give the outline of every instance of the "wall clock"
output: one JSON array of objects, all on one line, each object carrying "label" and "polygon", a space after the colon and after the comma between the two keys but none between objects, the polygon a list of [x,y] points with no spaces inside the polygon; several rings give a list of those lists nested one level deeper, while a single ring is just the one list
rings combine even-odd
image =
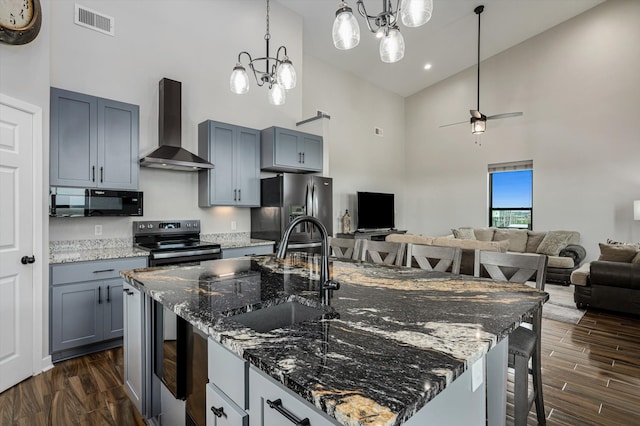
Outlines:
[{"label": "wall clock", "polygon": [[8,44],[19,45],[28,43],[35,39],[39,32],[42,20],[42,14],[40,0],[0,0],[0,41]]}]

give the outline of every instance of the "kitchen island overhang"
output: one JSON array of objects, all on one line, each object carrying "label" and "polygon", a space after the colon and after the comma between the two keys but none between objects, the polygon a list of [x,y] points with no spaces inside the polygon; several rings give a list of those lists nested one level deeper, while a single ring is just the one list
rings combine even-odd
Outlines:
[{"label": "kitchen island overhang", "polygon": [[[233,320],[232,314],[293,300],[311,305],[318,305],[317,279],[311,262],[287,259],[283,262],[267,257],[206,262],[198,266],[154,268],[122,272],[124,279],[175,312],[205,333],[342,424],[403,424],[448,387],[502,341],[499,358],[506,358],[506,338],[522,321],[538,312],[548,295],[528,286],[406,268],[355,262],[332,261],[333,277],[342,283],[341,290],[334,292],[330,314],[317,321],[310,321],[259,333]],[[242,279],[250,276],[259,289],[259,300],[248,300],[230,293],[220,283],[229,278]],[[487,381],[500,384],[506,372],[500,374],[500,361],[496,370],[501,376],[496,379],[487,374]]]}]

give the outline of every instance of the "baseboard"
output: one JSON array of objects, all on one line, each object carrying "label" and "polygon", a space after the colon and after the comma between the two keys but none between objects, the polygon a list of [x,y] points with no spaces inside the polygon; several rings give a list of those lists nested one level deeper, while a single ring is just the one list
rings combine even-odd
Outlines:
[{"label": "baseboard", "polygon": [[45,372],[53,368],[52,358],[50,354],[42,359],[41,365],[41,369],[40,373]]}]

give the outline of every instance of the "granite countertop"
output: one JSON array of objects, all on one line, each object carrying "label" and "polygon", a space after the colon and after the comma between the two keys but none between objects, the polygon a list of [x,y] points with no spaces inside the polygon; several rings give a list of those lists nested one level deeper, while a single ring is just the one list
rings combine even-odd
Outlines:
[{"label": "granite countertop", "polygon": [[124,238],[114,238],[112,239],[74,240],[62,241],[51,241],[49,247],[49,264],[55,264],[73,262],[90,261],[111,259],[137,257],[147,257],[149,252],[133,247],[132,239]]},{"label": "granite countertop", "polygon": [[205,262],[198,266],[150,268],[121,272],[126,280],[169,308],[220,343],[289,388],[344,425],[397,425],[403,423],[512,331],[528,314],[532,314],[549,296],[528,286],[407,268],[356,262],[332,261],[332,276],[343,284],[336,292],[324,319],[305,322],[263,333],[256,332],[234,321],[230,315],[292,300],[319,307],[317,269],[300,257],[279,261],[270,255],[245,259],[234,259]]},{"label": "granite countertop", "polygon": [[220,244],[222,249],[246,247],[268,245],[272,245],[276,243],[274,241],[251,238],[249,232],[235,232],[233,233],[201,234],[201,240],[207,242],[211,242]]}]

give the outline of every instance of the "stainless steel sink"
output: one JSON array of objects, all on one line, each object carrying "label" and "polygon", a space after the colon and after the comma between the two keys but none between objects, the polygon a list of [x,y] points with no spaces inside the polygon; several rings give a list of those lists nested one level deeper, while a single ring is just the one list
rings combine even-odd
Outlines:
[{"label": "stainless steel sink", "polygon": [[322,309],[312,307],[296,302],[287,302],[260,309],[236,315],[230,317],[231,320],[238,322],[258,332],[265,332],[299,323],[305,321],[319,319],[328,312]]}]

